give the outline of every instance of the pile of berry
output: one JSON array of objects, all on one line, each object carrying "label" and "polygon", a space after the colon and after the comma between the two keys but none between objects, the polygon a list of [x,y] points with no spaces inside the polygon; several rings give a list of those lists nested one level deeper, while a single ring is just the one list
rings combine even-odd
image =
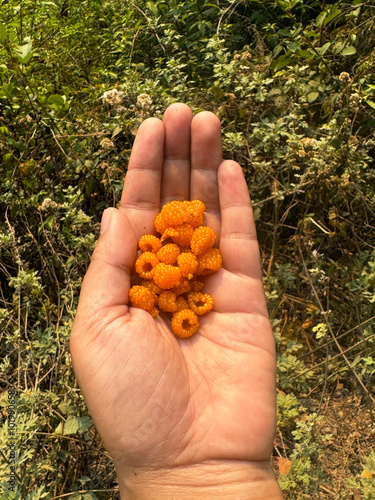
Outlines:
[{"label": "pile of berry", "polygon": [[154,317],[161,311],[172,313],[171,323],[173,332],[181,338],[190,337],[199,329],[199,316],[209,312],[212,308],[214,303],[212,297],[203,291],[204,284],[199,277],[214,273],[222,266],[222,260],[220,251],[213,247],[216,239],[214,231],[209,226],[203,226],[204,203],[198,199],[192,201],[173,201],[165,205],[155,220],[155,227],[160,237],[150,234],[143,235],[139,241],[140,254],[135,263],[135,268],[138,275],[141,279],[141,284],[132,286],[129,292],[129,298],[132,306],[144,309]]}]

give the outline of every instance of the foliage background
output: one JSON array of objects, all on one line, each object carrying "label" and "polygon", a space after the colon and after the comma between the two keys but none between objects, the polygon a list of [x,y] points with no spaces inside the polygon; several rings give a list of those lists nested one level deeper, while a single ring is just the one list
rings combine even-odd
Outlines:
[{"label": "foliage background", "polygon": [[92,426],[71,367],[68,344],[82,278],[96,243],[102,209],[117,204],[135,132],[144,117],[161,115],[170,102],[183,101],[195,110],[212,109],[222,120],[225,156],[242,163],[254,205],[263,260],[264,278],[278,349],[278,428],[272,460],[286,498],[375,499],[375,431],[373,414],[375,369],[375,162],[375,55],[375,1],[225,0],[170,1],[70,0],[0,0],[0,315],[1,451],[9,441],[7,391],[12,383],[17,389],[17,490],[8,491],[9,454],[0,451],[0,492],[3,499],[118,499],[116,477],[110,460]]}]

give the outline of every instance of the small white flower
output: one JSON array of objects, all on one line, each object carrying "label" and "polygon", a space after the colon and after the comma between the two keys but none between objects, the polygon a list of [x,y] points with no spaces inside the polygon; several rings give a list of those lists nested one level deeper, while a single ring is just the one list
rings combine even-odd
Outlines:
[{"label": "small white flower", "polygon": [[108,150],[113,149],[114,147],[114,143],[108,138],[104,138],[100,143],[100,145],[103,149]]},{"label": "small white flower", "polygon": [[351,80],[350,75],[346,72],[341,72],[339,76],[340,81],[349,81]]},{"label": "small white flower", "polygon": [[49,208],[56,209],[58,206],[58,204],[54,201],[49,198],[45,198],[42,203],[39,207],[40,210],[46,210],[51,209]]},{"label": "small white flower", "polygon": [[153,102],[151,96],[146,93],[141,93],[137,98],[137,106],[142,108],[143,109],[149,108],[152,106]]},{"label": "small white flower", "polygon": [[105,91],[101,98],[103,101],[103,103],[111,106],[116,107],[120,106],[123,102],[124,96],[124,92],[120,91],[116,89],[111,89],[113,90]]}]

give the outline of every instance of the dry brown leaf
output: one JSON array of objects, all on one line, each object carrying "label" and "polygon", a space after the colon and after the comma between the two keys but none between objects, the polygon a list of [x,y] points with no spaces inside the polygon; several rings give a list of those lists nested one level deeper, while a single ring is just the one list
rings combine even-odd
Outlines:
[{"label": "dry brown leaf", "polygon": [[355,490],[353,491],[354,499],[355,500],[361,500],[362,496],[360,491],[359,490]]},{"label": "dry brown leaf", "polygon": [[278,457],[277,456],[278,465],[279,475],[286,474],[284,475],[288,475],[292,466],[292,462],[288,458]]}]

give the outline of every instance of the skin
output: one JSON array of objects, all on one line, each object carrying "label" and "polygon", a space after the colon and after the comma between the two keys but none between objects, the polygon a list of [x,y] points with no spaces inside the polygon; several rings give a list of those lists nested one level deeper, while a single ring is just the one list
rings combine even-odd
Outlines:
[{"label": "skin", "polygon": [[[202,112],[193,117],[192,111],[185,104],[174,104],[167,109],[162,120],[151,118],[142,123],[135,139],[119,209],[107,209],[103,215],[100,237],[84,280],[71,339],[71,352],[75,371],[90,413],[106,447],[113,458],[118,475],[122,498],[218,498],[283,498],[269,464],[276,424],[275,347],[263,289],[258,243],[247,185],[240,166],[235,162],[222,160],[220,120],[212,113]],[[223,259],[223,267],[216,274],[206,278],[205,290],[214,297],[214,309],[201,319],[199,331],[191,338],[179,339],[171,332],[170,323],[159,316],[154,319],[145,311],[128,306],[128,292],[139,239],[145,233],[155,233],[152,221],[168,200],[201,199],[206,205],[205,223],[214,229]]]}]

